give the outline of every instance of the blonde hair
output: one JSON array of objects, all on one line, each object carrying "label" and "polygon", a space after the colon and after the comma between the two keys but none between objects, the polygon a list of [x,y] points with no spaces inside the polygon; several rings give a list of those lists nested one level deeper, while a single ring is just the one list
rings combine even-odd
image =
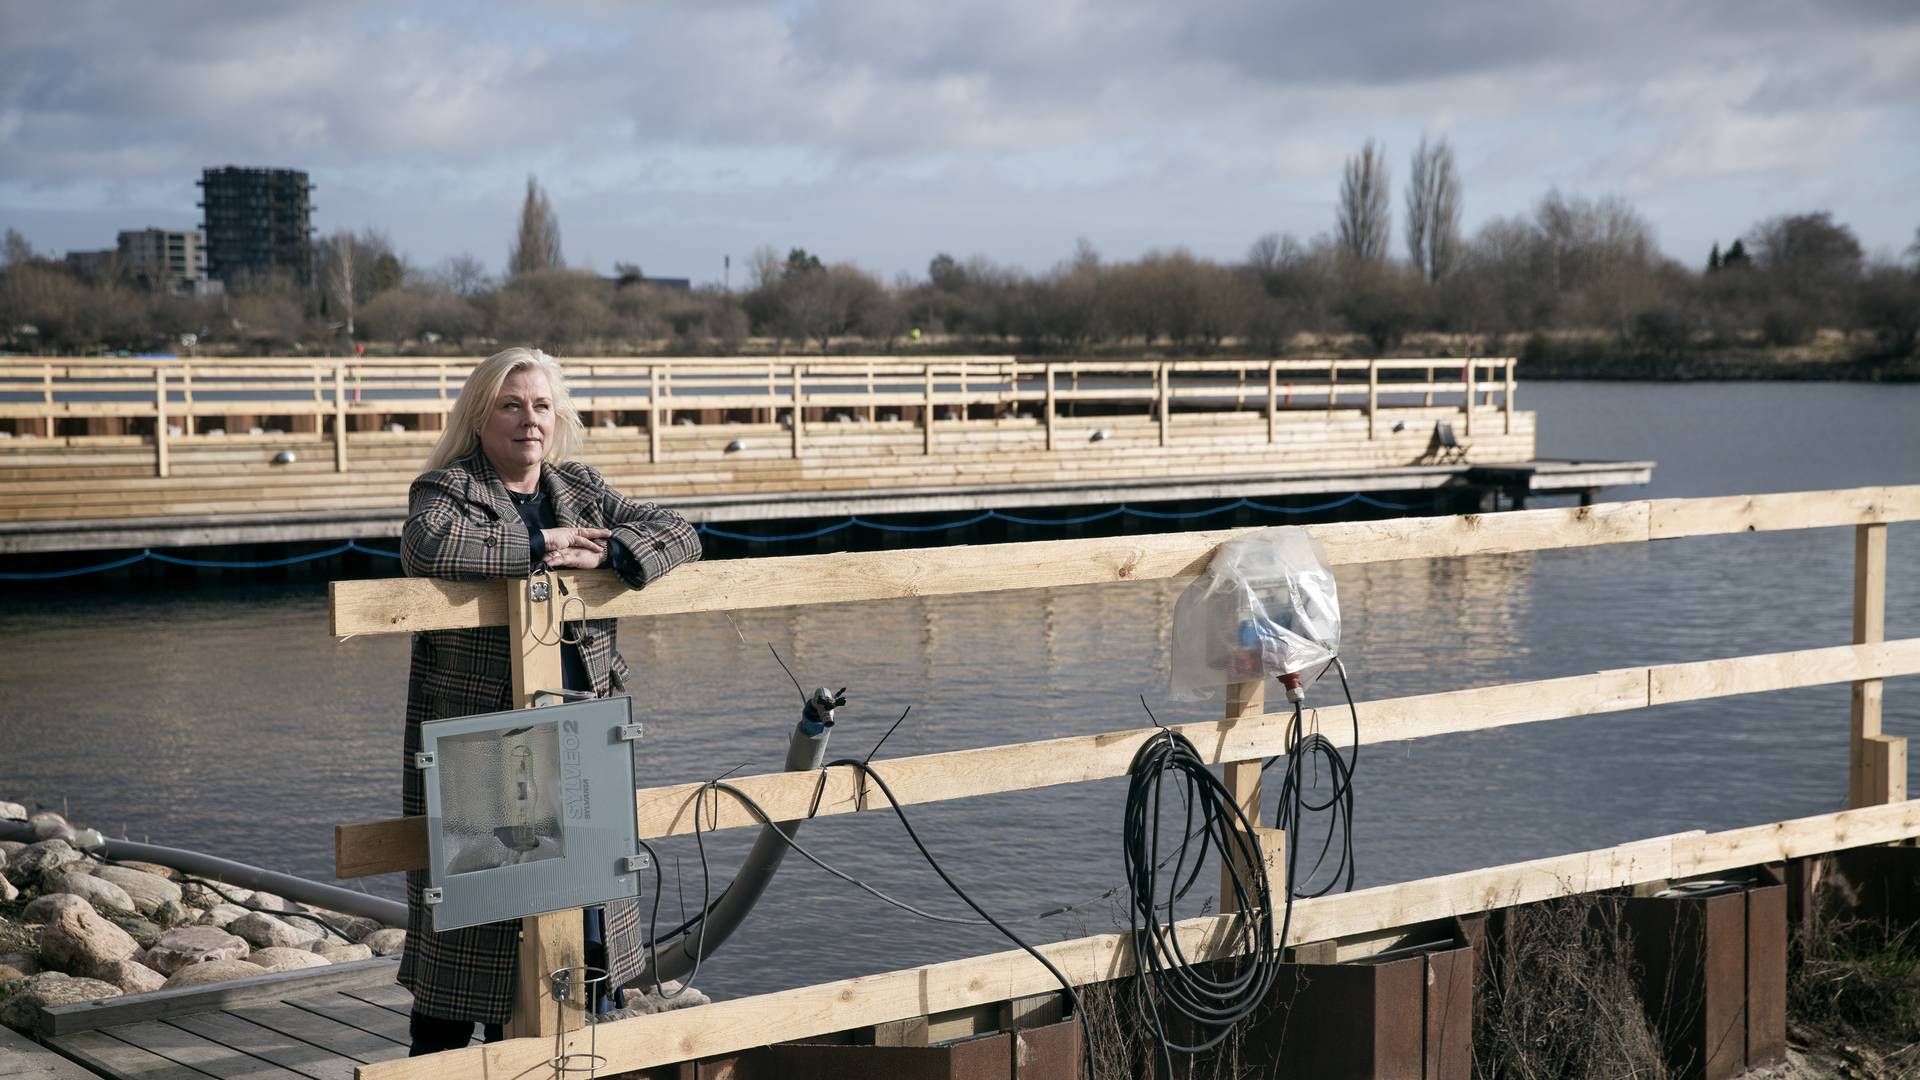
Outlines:
[{"label": "blonde hair", "polygon": [[570,397],[560,365],[543,351],[514,346],[497,353],[478,364],[468,376],[447,418],[445,431],[426,462],[426,471],[441,469],[471,454],[480,443],[479,433],[507,378],[516,371],[533,370],[543,374],[549,383],[555,417],[554,432],[542,461],[556,465],[573,459],[583,441],[583,425]]}]

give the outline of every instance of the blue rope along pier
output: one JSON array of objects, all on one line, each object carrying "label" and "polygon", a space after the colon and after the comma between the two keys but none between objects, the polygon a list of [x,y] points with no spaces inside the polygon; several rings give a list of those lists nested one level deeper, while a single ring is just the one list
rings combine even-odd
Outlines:
[{"label": "blue rope along pier", "polygon": [[[954,521],[924,524],[887,523],[854,516],[833,524],[800,533],[759,535],[735,532],[704,524],[697,526],[702,535],[735,542],[775,544],[809,541],[857,527],[883,533],[922,534],[969,528],[991,521],[1031,527],[1073,527],[1125,516],[1157,521],[1197,520],[1246,509],[1262,513],[1293,516],[1323,513],[1356,504],[1392,511],[1406,511],[1412,507],[1356,492],[1325,503],[1297,507],[1281,506],[1243,498],[1211,508],[1182,512],[1146,510],[1121,504],[1095,513],[1065,518],[1036,518],[992,509]],[[277,568],[337,557],[353,552],[398,561],[400,553],[349,541],[324,550],[276,559],[256,561],[195,559],[146,549],[132,555],[100,564],[47,571],[16,572],[0,571],[0,581],[48,581],[104,573],[150,561],[191,568],[239,570]]]}]

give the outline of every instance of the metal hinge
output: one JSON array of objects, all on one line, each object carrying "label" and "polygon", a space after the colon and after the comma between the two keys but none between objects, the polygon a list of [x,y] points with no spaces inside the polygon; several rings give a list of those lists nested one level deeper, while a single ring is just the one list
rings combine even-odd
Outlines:
[{"label": "metal hinge", "polygon": [[422,904],[433,905],[441,903],[444,898],[444,890],[440,887],[426,887],[422,893]]},{"label": "metal hinge", "polygon": [[624,856],[620,861],[622,872],[634,872],[646,870],[652,867],[651,857],[644,853]]},{"label": "metal hinge", "polygon": [[422,770],[435,767],[437,763],[437,757],[435,752],[422,752],[414,753],[413,762],[415,768]]},{"label": "metal hinge", "polygon": [[629,742],[639,741],[644,737],[645,729],[644,723],[637,722],[618,726],[616,730],[617,737],[620,741]]}]

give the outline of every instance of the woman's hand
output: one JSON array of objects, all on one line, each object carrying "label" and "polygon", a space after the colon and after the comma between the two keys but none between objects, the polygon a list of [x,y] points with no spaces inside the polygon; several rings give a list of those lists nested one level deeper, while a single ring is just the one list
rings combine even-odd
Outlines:
[{"label": "woman's hand", "polygon": [[608,557],[608,541],[611,535],[610,530],[602,528],[579,527],[545,529],[542,533],[546,548],[545,565],[551,568],[591,569],[604,565]]}]

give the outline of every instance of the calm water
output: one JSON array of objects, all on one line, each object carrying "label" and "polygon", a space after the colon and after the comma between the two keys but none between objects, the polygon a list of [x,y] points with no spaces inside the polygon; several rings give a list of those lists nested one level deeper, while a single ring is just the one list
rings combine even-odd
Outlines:
[{"label": "calm water", "polygon": [[[331,825],[398,812],[397,755],[406,678],[404,638],[329,639],[320,588],[207,586],[169,595],[0,598],[0,797],[61,805],[83,822],[322,878],[331,874]],[[797,701],[764,647],[773,641],[805,683],[852,687],[833,749],[862,754],[908,704],[914,713],[886,747],[891,756],[1139,726],[1143,692],[1163,720],[1207,719],[1220,706],[1167,704],[1168,627],[1178,585],[1146,584],[997,595],[665,619],[623,625],[622,647],[639,675],[634,696],[650,723],[643,784],[778,768]],[[1837,809],[1845,798],[1848,689],[1841,685],[1367,748],[1357,777],[1359,882],[1383,883],[1695,828],[1724,828]],[[1348,661],[1361,699],[1845,642],[1850,634],[1851,529],[1448,561],[1420,561],[1340,569]],[[1654,496],[1686,496],[1920,482],[1920,386],[1526,384],[1521,403],[1540,412],[1542,456],[1658,458]],[[1102,893],[1119,879],[1119,780],[915,808],[912,817],[950,869],[999,915],[1038,911]],[[999,949],[997,936],[913,922],[793,860],[742,933],[702,970],[701,984],[721,995],[760,991]],[[825,858],[925,906],[959,912],[887,816],[817,822],[802,835]],[[1920,635],[1920,530],[1896,525],[1890,538],[1889,637]],[[701,902],[692,844],[674,844],[665,862],[686,880],[667,885],[662,919]],[[1115,913],[1103,902],[1025,928],[1041,941],[1111,928]],[[1920,680],[1888,687],[1885,725],[1890,734],[1920,735]],[[751,839],[746,831],[715,836],[708,845],[721,882]],[[397,881],[377,878],[367,888],[394,896]]]}]

